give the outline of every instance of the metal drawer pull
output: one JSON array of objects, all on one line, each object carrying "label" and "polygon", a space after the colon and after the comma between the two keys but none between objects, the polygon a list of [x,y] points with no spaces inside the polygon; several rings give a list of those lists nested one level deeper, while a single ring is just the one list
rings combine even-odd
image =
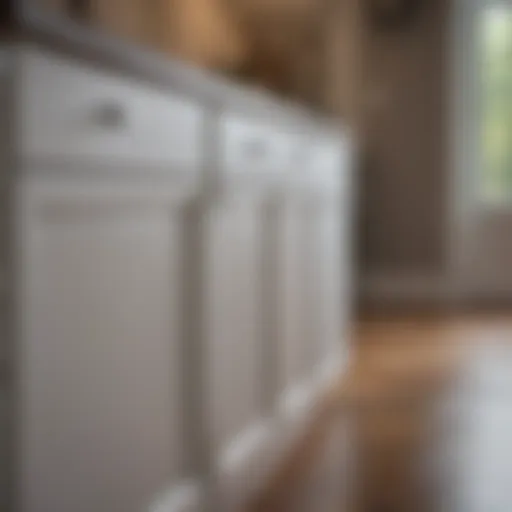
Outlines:
[{"label": "metal drawer pull", "polygon": [[128,123],[126,112],[121,104],[113,102],[109,102],[101,105],[94,109],[93,116],[94,123],[106,129],[121,129],[126,127]]}]

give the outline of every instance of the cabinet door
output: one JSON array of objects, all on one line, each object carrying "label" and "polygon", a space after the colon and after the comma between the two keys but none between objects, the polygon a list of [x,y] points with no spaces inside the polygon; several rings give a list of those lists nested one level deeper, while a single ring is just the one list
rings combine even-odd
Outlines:
[{"label": "cabinet door", "polygon": [[182,477],[188,454],[184,428],[184,382],[181,373],[183,354],[180,293],[182,287],[183,233],[185,229],[182,202],[167,195],[168,185],[156,187],[96,184],[90,178],[77,185],[66,185],[63,178],[33,183],[30,178],[22,190],[22,228],[23,282],[21,293],[23,328],[20,351],[21,391],[21,492],[23,512],[137,512],[147,510],[155,495],[167,491]]},{"label": "cabinet door", "polygon": [[316,391],[316,379],[324,374],[327,379],[339,369],[344,355],[344,329],[347,324],[349,308],[347,270],[348,253],[346,243],[342,240],[344,228],[338,201],[322,194],[305,191],[301,197],[291,197],[281,210],[278,244],[278,298],[280,317],[278,324],[280,363],[280,388],[282,404],[290,413],[310,404]]},{"label": "cabinet door", "polygon": [[261,420],[263,413],[263,388],[265,376],[263,372],[262,258],[263,230],[263,208],[260,198],[234,194],[225,198],[212,212],[209,220],[208,237],[209,250],[207,276],[208,282],[207,307],[208,315],[206,328],[211,380],[211,408],[215,448],[222,462],[229,454],[234,442],[239,435],[251,431]]},{"label": "cabinet door", "polygon": [[314,254],[310,266],[314,275],[312,292],[315,302],[315,317],[316,321],[314,338],[317,345],[317,361],[318,366],[327,378],[340,369],[347,355],[348,331],[351,302],[350,275],[350,245],[348,223],[348,211],[342,209],[337,197],[330,197],[327,193],[325,197],[320,199],[314,218],[313,239]]},{"label": "cabinet door", "polygon": [[313,353],[314,349],[311,339],[312,311],[310,307],[312,302],[308,288],[310,278],[308,264],[312,249],[308,234],[311,228],[311,220],[308,214],[308,205],[303,195],[292,195],[281,203],[278,225],[279,232],[277,252],[278,278],[277,287],[279,310],[279,319],[277,323],[280,366],[280,394],[288,401],[299,400],[302,387],[313,372],[310,365],[314,364]]}]

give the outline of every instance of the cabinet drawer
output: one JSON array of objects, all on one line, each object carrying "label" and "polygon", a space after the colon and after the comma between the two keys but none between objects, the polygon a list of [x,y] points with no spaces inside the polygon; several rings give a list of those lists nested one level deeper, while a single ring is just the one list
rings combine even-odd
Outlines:
[{"label": "cabinet drawer", "polygon": [[297,163],[297,151],[300,145],[298,137],[284,129],[276,128],[270,124],[251,120],[235,115],[227,114],[221,118],[221,158],[223,170],[228,173],[267,173],[278,174],[290,171],[292,166]]},{"label": "cabinet drawer", "polygon": [[34,50],[27,50],[23,53],[21,72],[22,83],[20,101],[21,119],[22,155],[32,157],[71,158],[78,161],[85,160],[104,161],[108,163],[122,163],[194,167],[200,163],[203,119],[204,115],[201,106],[169,93],[163,93],[113,75],[109,75],[92,68]]}]

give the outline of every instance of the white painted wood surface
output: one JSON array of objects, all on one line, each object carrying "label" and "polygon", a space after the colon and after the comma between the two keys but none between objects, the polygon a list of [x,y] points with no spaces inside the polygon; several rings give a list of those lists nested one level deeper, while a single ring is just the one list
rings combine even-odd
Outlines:
[{"label": "white painted wood surface", "polygon": [[[25,328],[20,343],[22,386],[21,392],[22,510],[30,512],[66,510],[108,512],[113,510],[136,511],[147,509],[156,494],[182,479],[186,460],[186,434],[183,420],[186,394],[182,372],[183,347],[180,296],[184,250],[181,233],[188,227],[182,221],[183,197],[175,199],[165,184],[153,190],[129,186],[128,180],[112,185],[101,180],[67,184],[63,175],[54,178],[27,176],[22,190],[24,223],[21,235],[24,269],[22,296]],[[105,187],[111,186],[111,194],[105,196]]]},{"label": "white painted wood surface", "polygon": [[261,379],[263,367],[261,356],[263,318],[261,314],[261,300],[262,228],[261,205],[257,198],[246,197],[226,198],[226,203],[219,206],[211,212],[209,237],[210,263],[207,274],[211,278],[208,296],[207,308],[210,313],[206,326],[209,354],[212,365],[212,410],[214,418],[215,443],[220,452],[241,432],[251,427],[261,417],[262,409]]},{"label": "white painted wood surface", "polygon": [[310,224],[307,194],[302,190],[292,190],[284,199],[281,205],[279,222],[280,234],[278,238],[277,261],[279,267],[277,287],[281,315],[277,323],[278,332],[280,367],[279,390],[281,407],[291,413],[298,407],[305,405],[313,363],[311,351],[315,348],[310,344],[311,322],[311,312],[308,291],[309,280],[308,269],[309,257],[313,248],[307,236]]},{"label": "white painted wood surface", "polygon": [[[215,113],[199,100],[175,96],[173,91],[159,90],[21,46],[14,51],[22,87],[13,99],[21,131],[15,132],[17,165],[10,169],[16,181],[15,217],[18,263],[14,305],[20,329],[12,343],[16,348],[16,425],[17,493],[21,512],[89,512],[132,511],[199,512],[207,501],[209,510],[231,511],[267,480],[279,460],[305,429],[320,393],[341,368],[346,357],[350,266],[349,212],[350,163],[341,133],[305,118],[299,123],[283,109],[274,117],[243,114],[243,109],[218,106]],[[106,104],[106,127],[81,122]]]},{"label": "white painted wood surface", "polygon": [[265,174],[259,180],[249,170],[244,178],[235,177],[233,184],[228,173],[221,196],[208,215],[207,246],[208,250],[205,289],[206,302],[205,341],[209,366],[209,401],[212,421],[213,443],[213,468],[224,510],[235,510],[250,492],[254,492],[264,475],[265,462],[261,457],[268,443],[271,432],[269,412],[266,408],[266,379],[270,378],[265,358],[266,330],[264,271],[265,246],[267,233],[266,212],[272,188]]},{"label": "white painted wood surface", "polygon": [[22,154],[27,157],[59,159],[63,158],[76,161],[94,159],[97,164],[150,165],[184,167],[190,170],[197,169],[203,156],[201,149],[204,108],[171,92],[166,93],[101,72],[92,67],[87,67],[53,55],[49,56],[37,50],[31,50],[21,53],[20,97],[21,135]]},{"label": "white painted wood surface", "polygon": [[221,115],[220,121],[221,165],[228,174],[242,174],[258,173],[281,174],[289,171],[291,162],[298,142],[297,135],[283,124],[269,116],[263,119],[252,119],[246,116],[226,112]]}]

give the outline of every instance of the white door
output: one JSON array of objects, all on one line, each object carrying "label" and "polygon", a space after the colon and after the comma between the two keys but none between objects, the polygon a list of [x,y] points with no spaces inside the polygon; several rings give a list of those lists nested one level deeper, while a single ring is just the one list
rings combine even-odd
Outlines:
[{"label": "white door", "polygon": [[59,173],[53,178],[33,174],[27,178],[21,190],[23,277],[21,299],[23,330],[19,355],[21,378],[21,495],[23,512],[139,512],[147,509],[155,496],[170,489],[183,476],[188,463],[183,396],[184,392],[182,322],[180,292],[184,277],[181,270],[184,253],[182,238],[185,229],[183,211],[186,197],[173,190],[172,184],[138,180],[130,186],[128,177],[119,175],[113,180],[87,177],[70,179]]}]

